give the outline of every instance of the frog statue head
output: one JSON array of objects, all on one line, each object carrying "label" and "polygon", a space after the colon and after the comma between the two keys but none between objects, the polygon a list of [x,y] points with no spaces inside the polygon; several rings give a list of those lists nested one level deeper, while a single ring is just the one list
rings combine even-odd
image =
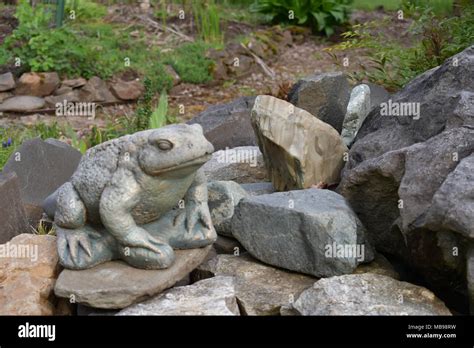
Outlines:
[{"label": "frog statue head", "polygon": [[153,176],[162,175],[169,172],[173,172],[176,176],[178,172],[184,175],[191,173],[208,161],[214,151],[213,145],[204,137],[202,127],[197,124],[191,125],[180,124],[152,130],[148,132],[147,140],[139,154],[138,161],[141,168],[146,174]]}]

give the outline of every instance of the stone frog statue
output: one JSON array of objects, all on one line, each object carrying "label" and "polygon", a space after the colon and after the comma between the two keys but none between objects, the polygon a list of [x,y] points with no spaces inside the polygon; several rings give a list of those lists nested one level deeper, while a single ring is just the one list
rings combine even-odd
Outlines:
[{"label": "stone frog statue", "polygon": [[212,144],[206,140],[200,125],[188,125],[180,124],[140,132],[103,143],[88,150],[80,162],[70,181],[61,186],[54,194],[47,198],[43,206],[45,211],[53,219],[56,227],[59,258],[62,265],[70,269],[86,269],[110,260],[120,259],[137,268],[160,269],[169,267],[175,258],[173,249],[199,248],[213,243],[217,237],[208,208],[206,179],[201,167],[210,157],[214,150]]}]

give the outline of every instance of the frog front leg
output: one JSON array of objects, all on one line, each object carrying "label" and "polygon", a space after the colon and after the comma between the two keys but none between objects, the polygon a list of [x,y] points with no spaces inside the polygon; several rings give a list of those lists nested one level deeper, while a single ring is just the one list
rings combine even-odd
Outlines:
[{"label": "frog front leg", "polygon": [[134,176],[130,170],[123,168],[118,168],[109,184],[104,190],[101,196],[100,205],[100,212],[101,220],[108,232],[113,235],[119,244],[118,251],[122,259],[133,266],[141,268],[158,269],[170,267],[174,260],[174,253],[172,248],[165,242],[151,235],[148,231],[137,225],[132,215],[132,210],[140,200],[141,189]]},{"label": "frog front leg", "polygon": [[181,233],[173,239],[173,246],[180,248],[191,248],[202,247],[211,244],[217,239],[217,235],[213,225],[208,205],[207,180],[202,170],[198,170],[195,178],[184,199],[185,206],[177,220],[184,219],[184,223]]}]

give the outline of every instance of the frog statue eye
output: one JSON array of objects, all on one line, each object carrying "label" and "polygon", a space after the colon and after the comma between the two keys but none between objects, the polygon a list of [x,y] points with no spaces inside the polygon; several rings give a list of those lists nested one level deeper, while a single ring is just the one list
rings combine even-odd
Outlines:
[{"label": "frog statue eye", "polygon": [[165,139],[161,139],[156,142],[157,146],[160,150],[167,151],[171,150],[173,147],[173,143],[170,141]]}]

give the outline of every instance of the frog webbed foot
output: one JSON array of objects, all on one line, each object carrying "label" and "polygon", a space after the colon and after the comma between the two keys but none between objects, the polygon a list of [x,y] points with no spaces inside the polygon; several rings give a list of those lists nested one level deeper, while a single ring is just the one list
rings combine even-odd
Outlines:
[{"label": "frog webbed foot", "polygon": [[68,229],[56,226],[58,250],[60,263],[65,267],[71,269],[84,269],[92,267],[100,263],[111,260],[113,257],[112,249],[114,244],[113,239],[106,237],[92,228],[87,226],[76,229]]},{"label": "frog webbed foot", "polygon": [[213,243],[217,237],[216,232],[213,226],[207,202],[189,202],[181,213],[178,219],[184,219],[184,222],[180,232],[174,239],[174,247],[185,249],[203,247]]}]

